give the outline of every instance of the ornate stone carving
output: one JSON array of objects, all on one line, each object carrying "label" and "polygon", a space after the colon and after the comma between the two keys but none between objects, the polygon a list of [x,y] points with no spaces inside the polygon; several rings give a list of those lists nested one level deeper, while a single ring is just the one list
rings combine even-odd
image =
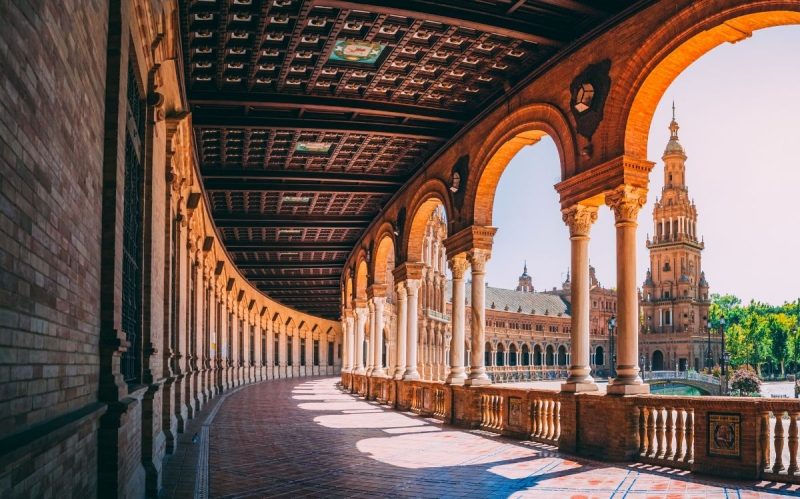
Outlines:
[{"label": "ornate stone carving", "polygon": [[473,274],[474,273],[484,273],[486,264],[491,257],[491,251],[489,250],[475,248],[477,249],[472,249],[469,253],[469,258]]},{"label": "ornate stone carving", "polygon": [[637,217],[640,210],[646,201],[647,195],[647,189],[628,185],[621,185],[611,192],[606,194],[605,199],[606,204],[611,207],[615,214],[615,219],[617,223],[624,222],[636,222]]},{"label": "ornate stone carving", "polygon": [[454,279],[463,279],[465,273],[469,265],[466,254],[461,253],[451,258],[449,263]]},{"label": "ornate stone carving", "polygon": [[562,210],[562,219],[569,228],[571,237],[580,236],[588,236],[592,225],[597,220],[598,214],[598,207],[578,204]]}]

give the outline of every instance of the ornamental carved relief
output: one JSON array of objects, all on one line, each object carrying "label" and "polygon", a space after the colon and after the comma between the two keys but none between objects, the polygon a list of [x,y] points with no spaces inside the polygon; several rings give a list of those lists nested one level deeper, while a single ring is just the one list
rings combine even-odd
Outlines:
[{"label": "ornamental carved relief", "polygon": [[605,199],[606,204],[611,207],[615,214],[615,219],[617,223],[622,222],[635,222],[640,210],[646,202],[647,194],[647,189],[628,185],[623,185],[606,194]]},{"label": "ornamental carved relief", "polygon": [[562,219],[569,228],[571,237],[580,236],[588,236],[592,224],[597,220],[598,214],[598,208],[594,206],[589,206],[579,204],[562,210]]},{"label": "ornamental carved relief", "polygon": [[479,249],[475,248],[469,252],[469,258],[473,274],[476,273],[484,273],[486,264],[491,257],[491,251],[486,249]]},{"label": "ornamental carved relief", "polygon": [[449,263],[453,275],[453,279],[463,279],[464,275],[466,271],[469,266],[469,262],[465,253],[460,253],[452,258]]}]

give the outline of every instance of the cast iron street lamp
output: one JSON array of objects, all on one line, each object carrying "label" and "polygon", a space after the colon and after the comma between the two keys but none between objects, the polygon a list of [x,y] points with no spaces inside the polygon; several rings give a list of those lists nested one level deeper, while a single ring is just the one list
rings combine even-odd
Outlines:
[{"label": "cast iron street lamp", "polygon": [[608,326],[610,342],[611,358],[611,377],[614,378],[616,374],[615,368],[616,366],[616,358],[615,345],[614,332],[616,325],[616,318],[613,314],[608,321]]},{"label": "cast iron street lamp", "polygon": [[721,358],[722,362],[721,369],[721,374],[725,377],[727,374],[727,363],[729,359],[729,355],[726,351],[725,344],[725,338],[724,331],[725,319],[721,318],[719,322],[719,331],[721,338]]},{"label": "cast iron street lamp", "polygon": [[643,353],[640,356],[640,371],[642,372],[642,376],[645,377],[646,373],[645,366],[645,357]]},{"label": "cast iron street lamp", "polygon": [[711,322],[709,319],[707,322],[707,346],[706,365],[705,367],[709,369],[713,366],[713,362],[711,346],[711,340],[710,336],[711,330]]}]

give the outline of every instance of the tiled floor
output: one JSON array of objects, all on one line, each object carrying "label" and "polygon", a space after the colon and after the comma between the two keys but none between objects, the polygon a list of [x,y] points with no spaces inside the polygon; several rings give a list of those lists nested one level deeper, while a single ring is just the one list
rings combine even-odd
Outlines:
[{"label": "tiled floor", "polygon": [[504,438],[480,431],[468,431],[445,426],[433,420],[391,410],[338,391],[333,378],[263,382],[230,395],[219,410],[211,428],[209,468],[211,497],[424,497],[667,498],[698,497],[706,498],[800,496],[799,487],[775,484],[727,483],[643,465],[607,464],[569,457],[537,444]]}]

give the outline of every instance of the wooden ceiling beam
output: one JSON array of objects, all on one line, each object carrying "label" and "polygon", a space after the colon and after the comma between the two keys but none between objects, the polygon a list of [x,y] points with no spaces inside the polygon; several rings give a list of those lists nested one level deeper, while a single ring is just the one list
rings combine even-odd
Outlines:
[{"label": "wooden ceiling beam", "polygon": [[340,112],[397,117],[444,123],[459,124],[467,123],[469,116],[457,111],[408,104],[404,104],[337,97],[325,97],[309,95],[287,94],[258,94],[254,93],[240,94],[222,94],[207,92],[194,92],[190,101],[196,110],[205,107],[234,107],[238,106],[259,109],[295,109],[303,111]]},{"label": "wooden ceiling beam", "polygon": [[307,282],[312,281],[332,281],[339,282],[341,275],[339,274],[331,274],[324,276],[304,276],[300,275],[296,276],[274,275],[268,276],[261,275],[256,277],[248,277],[247,279],[252,283],[271,283],[275,281]]},{"label": "wooden ceiling beam", "polygon": [[537,3],[549,5],[561,8],[582,14],[598,17],[604,17],[609,15],[609,13],[597,8],[590,6],[578,1],[572,0],[536,0]]},{"label": "wooden ceiling beam", "polygon": [[307,269],[341,269],[347,261],[343,260],[332,260],[330,261],[313,261],[309,262],[305,261],[280,261],[258,262],[235,262],[236,266],[241,269],[267,269],[290,270],[296,269],[300,270]]},{"label": "wooden ceiling beam", "polygon": [[265,178],[261,179],[222,178],[203,178],[205,190],[209,192],[222,191],[253,192],[251,191],[268,192],[338,193],[357,194],[393,194],[400,188],[397,184],[368,184],[348,182],[336,182],[316,183],[309,181],[283,181],[278,178],[272,179]]},{"label": "wooden ceiling beam", "polygon": [[402,177],[370,174],[329,172],[298,170],[269,170],[261,168],[233,168],[214,165],[201,168],[202,178],[209,180],[238,180],[259,181],[268,180],[273,181],[277,180],[285,182],[332,182],[345,184],[390,186],[396,188],[401,187],[406,179]]},{"label": "wooden ceiling beam", "polygon": [[[264,284],[259,284],[258,289],[266,291],[279,291],[283,292],[302,291],[333,291],[340,292],[341,290],[339,285],[328,285],[284,286],[274,284],[270,285]],[[276,286],[278,287],[271,287]]]},{"label": "wooden ceiling beam", "polygon": [[285,228],[325,228],[361,230],[367,227],[372,220],[372,217],[346,216],[320,216],[298,215],[251,215],[218,214],[213,217],[216,226],[220,228]]},{"label": "wooden ceiling beam", "polygon": [[443,142],[451,137],[455,131],[454,126],[436,127],[373,122],[367,121],[306,119],[258,116],[246,116],[234,113],[208,112],[198,109],[193,111],[193,125],[196,129],[213,128],[230,128],[250,130],[306,130],[348,133],[372,134],[429,141]]},{"label": "wooden ceiling beam", "polygon": [[[489,11],[469,8],[466,3],[461,4],[451,3],[444,5],[435,1],[403,0],[384,0],[380,2],[370,1],[366,2],[341,0],[312,0],[312,5],[317,5],[342,9],[368,11],[374,13],[393,15],[437,22],[448,25],[455,25],[490,33],[494,33],[512,38],[549,46],[559,47],[565,44],[566,40],[557,39],[551,34],[542,34],[542,27],[536,26],[522,20]],[[547,31],[554,32],[553,28]]]},{"label": "wooden ceiling beam", "polygon": [[239,240],[235,241],[225,241],[224,245],[227,250],[232,252],[239,251],[253,251],[266,252],[289,251],[303,252],[318,251],[342,251],[349,252],[354,248],[354,243],[335,243],[319,242],[321,243],[309,242],[280,241],[276,242],[270,241],[246,240],[244,241]]}]

